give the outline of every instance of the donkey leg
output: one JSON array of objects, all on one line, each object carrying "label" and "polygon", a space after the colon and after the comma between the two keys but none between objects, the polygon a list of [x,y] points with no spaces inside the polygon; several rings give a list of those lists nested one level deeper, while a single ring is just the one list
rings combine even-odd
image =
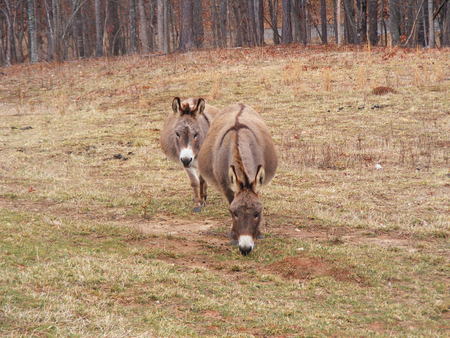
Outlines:
[{"label": "donkey leg", "polygon": [[193,211],[195,212],[199,212],[201,211],[202,201],[201,196],[200,177],[196,168],[191,167],[185,169],[189,177],[193,191],[194,195],[194,206]]},{"label": "donkey leg", "polygon": [[207,184],[205,180],[204,180],[202,176],[200,176],[200,197],[204,206],[205,202],[206,204],[207,194]]}]

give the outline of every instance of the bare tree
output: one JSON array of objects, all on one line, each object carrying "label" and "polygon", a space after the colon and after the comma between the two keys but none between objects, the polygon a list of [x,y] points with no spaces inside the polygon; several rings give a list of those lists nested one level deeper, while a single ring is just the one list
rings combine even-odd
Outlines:
[{"label": "bare tree", "polygon": [[355,18],[355,11],[354,4],[352,0],[343,0],[344,8],[344,33],[346,38],[346,42],[351,44],[355,44],[359,43],[359,40],[357,34],[357,26]]},{"label": "bare tree", "polygon": [[101,10],[101,0],[94,0],[95,14],[95,23],[96,35],[95,54],[98,58],[99,57],[103,55],[103,31],[102,27]]},{"label": "bare tree", "polygon": [[285,44],[291,43],[293,40],[292,34],[291,19],[291,0],[282,0],[283,17],[282,30],[282,43]]},{"label": "bare tree", "polygon": [[368,20],[368,35],[371,45],[376,45],[378,42],[378,5],[377,0],[367,0],[368,2],[367,14]]},{"label": "bare tree", "polygon": [[389,20],[389,28],[391,36],[392,45],[398,45],[400,42],[400,14],[399,1],[401,0],[389,0],[389,11],[390,15]]},{"label": "bare tree", "polygon": [[328,43],[327,30],[327,15],[326,0],[320,0],[320,6],[321,26],[321,35],[323,45]]},{"label": "bare tree", "polygon": [[278,29],[278,19],[277,21],[278,14],[278,0],[268,0],[269,11],[270,19],[270,24],[273,31],[273,40],[274,44],[279,44],[280,42],[280,37]]},{"label": "bare tree", "polygon": [[129,0],[129,20],[130,38],[129,36],[130,42],[130,48],[129,52],[133,54],[137,52],[137,31],[136,4],[136,0]]},{"label": "bare tree", "polygon": [[184,51],[192,49],[194,45],[193,38],[193,28],[192,30],[193,22],[193,0],[184,0],[180,2],[181,24],[180,39],[179,49]]},{"label": "bare tree", "polygon": [[201,0],[193,0],[193,7],[192,12],[193,10],[192,21],[192,28],[193,40],[195,47],[200,48],[203,46],[204,34],[203,21],[202,4]]},{"label": "bare tree", "polygon": [[168,18],[169,10],[167,0],[157,0],[157,11],[158,19],[157,17],[158,25],[158,35],[159,49],[165,54],[169,53],[169,16]]},{"label": "bare tree", "polygon": [[341,0],[336,0],[336,35],[337,45],[342,45],[342,41],[341,22]]},{"label": "bare tree", "polygon": [[264,5],[263,0],[254,0],[255,4],[254,5],[255,11],[256,31],[256,39],[257,45],[262,46],[264,43]]},{"label": "bare tree", "polygon": [[440,42],[442,47],[449,46],[450,46],[450,2],[447,0],[440,0],[442,1],[435,16],[439,15],[439,24],[441,33],[440,36]]},{"label": "bare tree", "polygon": [[434,48],[435,46],[435,34],[434,29],[433,10],[433,0],[428,0],[428,11],[429,31],[429,36],[428,41],[429,39],[428,47],[430,48]]},{"label": "bare tree", "polygon": [[28,25],[29,36],[30,40],[30,61],[33,63],[38,62],[38,57],[37,34],[36,20],[35,11],[35,1],[33,0],[27,0]]},{"label": "bare tree", "polygon": [[138,0],[139,22],[139,37],[141,42],[142,52],[144,53],[148,53],[149,51],[149,42],[147,28],[148,24],[147,21],[147,17],[145,11],[144,0]]}]

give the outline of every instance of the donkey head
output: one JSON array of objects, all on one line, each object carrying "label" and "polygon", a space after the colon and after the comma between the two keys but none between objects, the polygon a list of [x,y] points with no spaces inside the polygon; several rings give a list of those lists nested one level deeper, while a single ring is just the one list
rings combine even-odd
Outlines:
[{"label": "donkey head", "polygon": [[242,180],[238,176],[234,164],[229,167],[229,178],[232,189],[234,193],[234,198],[230,205],[229,209],[232,216],[233,222],[231,233],[232,240],[238,244],[241,255],[248,255],[254,247],[254,241],[261,236],[259,228],[262,218],[262,210],[263,208],[258,195],[258,190],[261,184],[263,184],[265,177],[265,172],[263,167],[259,165],[255,176],[251,182],[244,173]]},{"label": "donkey head", "polygon": [[181,101],[179,97],[175,97],[172,104],[173,113],[179,115],[174,130],[175,146],[180,160],[185,168],[188,168],[192,166],[197,155],[206,133],[200,126],[198,118],[202,114],[204,113],[205,105],[205,100],[201,98],[197,99],[192,99]]}]

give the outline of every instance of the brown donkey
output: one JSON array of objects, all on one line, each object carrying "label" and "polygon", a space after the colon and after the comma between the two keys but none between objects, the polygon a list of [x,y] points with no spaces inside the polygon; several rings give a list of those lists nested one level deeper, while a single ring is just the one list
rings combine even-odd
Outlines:
[{"label": "brown donkey", "polygon": [[220,189],[230,203],[229,208],[233,221],[231,236],[233,241],[238,243],[240,252],[244,255],[249,254],[254,246],[254,240],[261,236],[259,228],[262,218],[262,205],[257,191],[261,185],[269,182],[274,176],[277,166],[277,157],[271,137],[267,127],[258,113],[250,107],[243,104],[236,104],[226,108],[214,120],[209,131],[198,156],[199,168],[201,174],[207,181]]},{"label": "brown donkey", "polygon": [[207,197],[207,186],[205,181],[199,174],[197,167],[197,155],[208,131],[210,125],[214,117],[218,114],[219,110],[212,106],[205,104],[205,100],[201,98],[196,99],[192,98],[186,99],[182,101],[179,97],[175,97],[172,103],[172,110],[167,117],[162,128],[160,138],[161,147],[168,158],[183,165],[183,166],[189,177],[194,194],[194,212],[199,212]]}]

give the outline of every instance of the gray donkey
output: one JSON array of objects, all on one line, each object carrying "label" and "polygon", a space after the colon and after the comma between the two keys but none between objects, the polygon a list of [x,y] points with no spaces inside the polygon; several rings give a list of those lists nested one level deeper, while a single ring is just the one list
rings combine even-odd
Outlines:
[{"label": "gray donkey", "polygon": [[233,221],[231,236],[234,242],[238,243],[240,252],[244,255],[249,254],[254,247],[254,240],[261,235],[259,228],[262,218],[262,205],[258,193],[260,186],[269,182],[274,176],[277,166],[277,157],[274,145],[267,127],[259,114],[249,106],[242,104],[235,104],[224,109],[214,120],[209,131],[198,156],[199,168],[201,174],[207,182],[216,186],[226,197],[229,203],[229,208]]},{"label": "gray donkey", "polygon": [[213,119],[218,114],[219,110],[212,106],[206,104],[204,99],[200,98],[189,98],[182,101],[179,97],[175,97],[172,103],[172,110],[167,117],[162,128],[160,138],[160,142],[162,149],[168,158],[183,165],[183,166],[189,177],[194,194],[194,212],[200,212],[206,200],[207,194],[207,185],[197,169],[197,156]]}]

